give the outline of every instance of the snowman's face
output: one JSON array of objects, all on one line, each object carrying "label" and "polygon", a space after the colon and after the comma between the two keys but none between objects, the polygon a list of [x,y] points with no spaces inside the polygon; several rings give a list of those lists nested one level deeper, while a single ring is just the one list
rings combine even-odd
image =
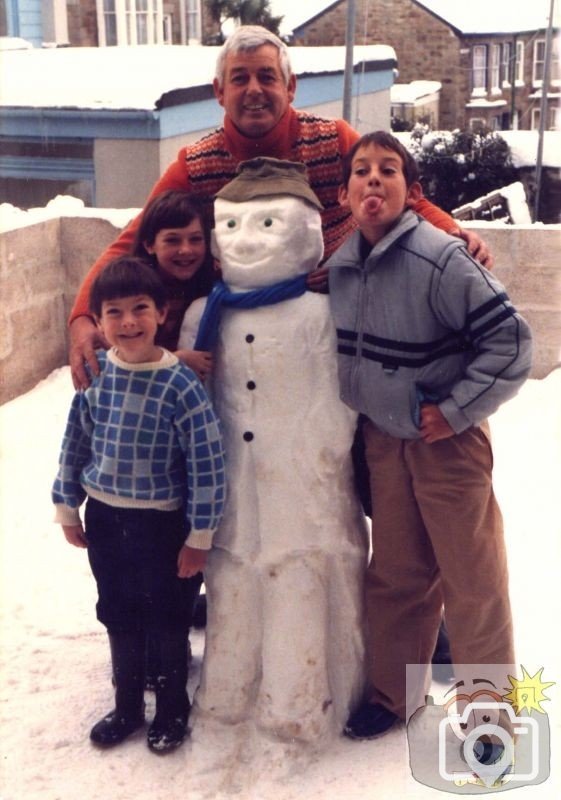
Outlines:
[{"label": "snowman's face", "polygon": [[305,201],[293,196],[279,195],[242,202],[234,202],[218,198],[215,202],[215,227],[212,234],[212,252],[219,260],[224,280],[233,288],[245,290],[266,286],[312,271],[317,265],[323,256],[323,240],[321,228],[321,218],[318,210]]}]

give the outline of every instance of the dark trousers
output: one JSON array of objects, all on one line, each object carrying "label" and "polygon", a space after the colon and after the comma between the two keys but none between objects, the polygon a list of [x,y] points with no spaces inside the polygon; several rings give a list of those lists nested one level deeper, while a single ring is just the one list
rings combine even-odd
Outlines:
[{"label": "dark trousers", "polygon": [[201,575],[186,579],[177,577],[177,558],[188,532],[183,509],[165,512],[149,509],[138,510],[116,508],[89,498],[86,505],[85,518],[85,529],[88,542],[88,558],[98,587],[97,617],[110,634],[136,631],[148,634],[158,634],[164,630],[188,633],[192,620],[193,607],[202,579]]}]

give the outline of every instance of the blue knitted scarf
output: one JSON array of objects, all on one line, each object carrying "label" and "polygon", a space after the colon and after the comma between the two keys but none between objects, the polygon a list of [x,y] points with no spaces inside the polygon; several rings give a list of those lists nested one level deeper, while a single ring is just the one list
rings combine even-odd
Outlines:
[{"label": "blue knitted scarf", "polygon": [[248,309],[266,305],[271,305],[289,299],[301,296],[306,290],[306,283],[307,275],[305,274],[259,289],[242,292],[232,292],[223,281],[217,282],[208,298],[199,326],[194,348],[196,350],[207,351],[212,350],[216,343],[221,313],[223,307]]}]

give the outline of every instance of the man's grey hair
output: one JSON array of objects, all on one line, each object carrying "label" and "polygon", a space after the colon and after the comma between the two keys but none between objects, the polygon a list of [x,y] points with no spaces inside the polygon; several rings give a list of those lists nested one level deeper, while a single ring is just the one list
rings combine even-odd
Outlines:
[{"label": "man's grey hair", "polygon": [[216,64],[215,75],[218,85],[222,88],[224,84],[226,56],[230,53],[236,53],[253,50],[265,44],[271,44],[278,48],[280,67],[287,86],[292,73],[288,48],[282,40],[264,27],[246,25],[238,28],[227,38],[218,55]]}]

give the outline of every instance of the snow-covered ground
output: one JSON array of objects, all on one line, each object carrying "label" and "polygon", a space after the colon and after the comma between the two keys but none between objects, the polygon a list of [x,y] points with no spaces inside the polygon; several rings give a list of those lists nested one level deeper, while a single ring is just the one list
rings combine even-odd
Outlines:
[{"label": "snow-covered ground", "polygon": [[[225,798],[233,796],[248,800],[385,800],[404,797],[429,800],[443,795],[416,782],[409,773],[405,728],[399,727],[377,741],[357,743],[340,737],[322,756],[309,757],[277,742],[256,741],[242,729],[213,731],[195,725],[192,738],[176,752],[161,759],[149,752],[142,736],[134,737],[115,749],[101,752],[90,745],[88,736],[91,725],[112,706],[112,691],[105,633],[94,617],[95,592],[85,552],[69,546],[52,520],[50,491],[71,392],[69,369],[57,370],[33,390],[0,408],[1,482],[0,604],[1,610],[0,798],[6,800],[143,800]],[[559,766],[561,654],[559,634],[561,555],[561,369],[541,381],[528,381],[521,393],[494,416],[492,424],[496,460],[495,481],[506,524],[519,663],[533,676],[543,666],[542,680],[557,682],[545,692],[550,699],[542,704],[550,716],[552,732],[552,776],[543,785],[519,789],[521,799],[561,797]],[[192,635],[195,656],[190,684],[196,687],[204,643],[204,632]],[[148,715],[154,700],[147,693]]]}]

